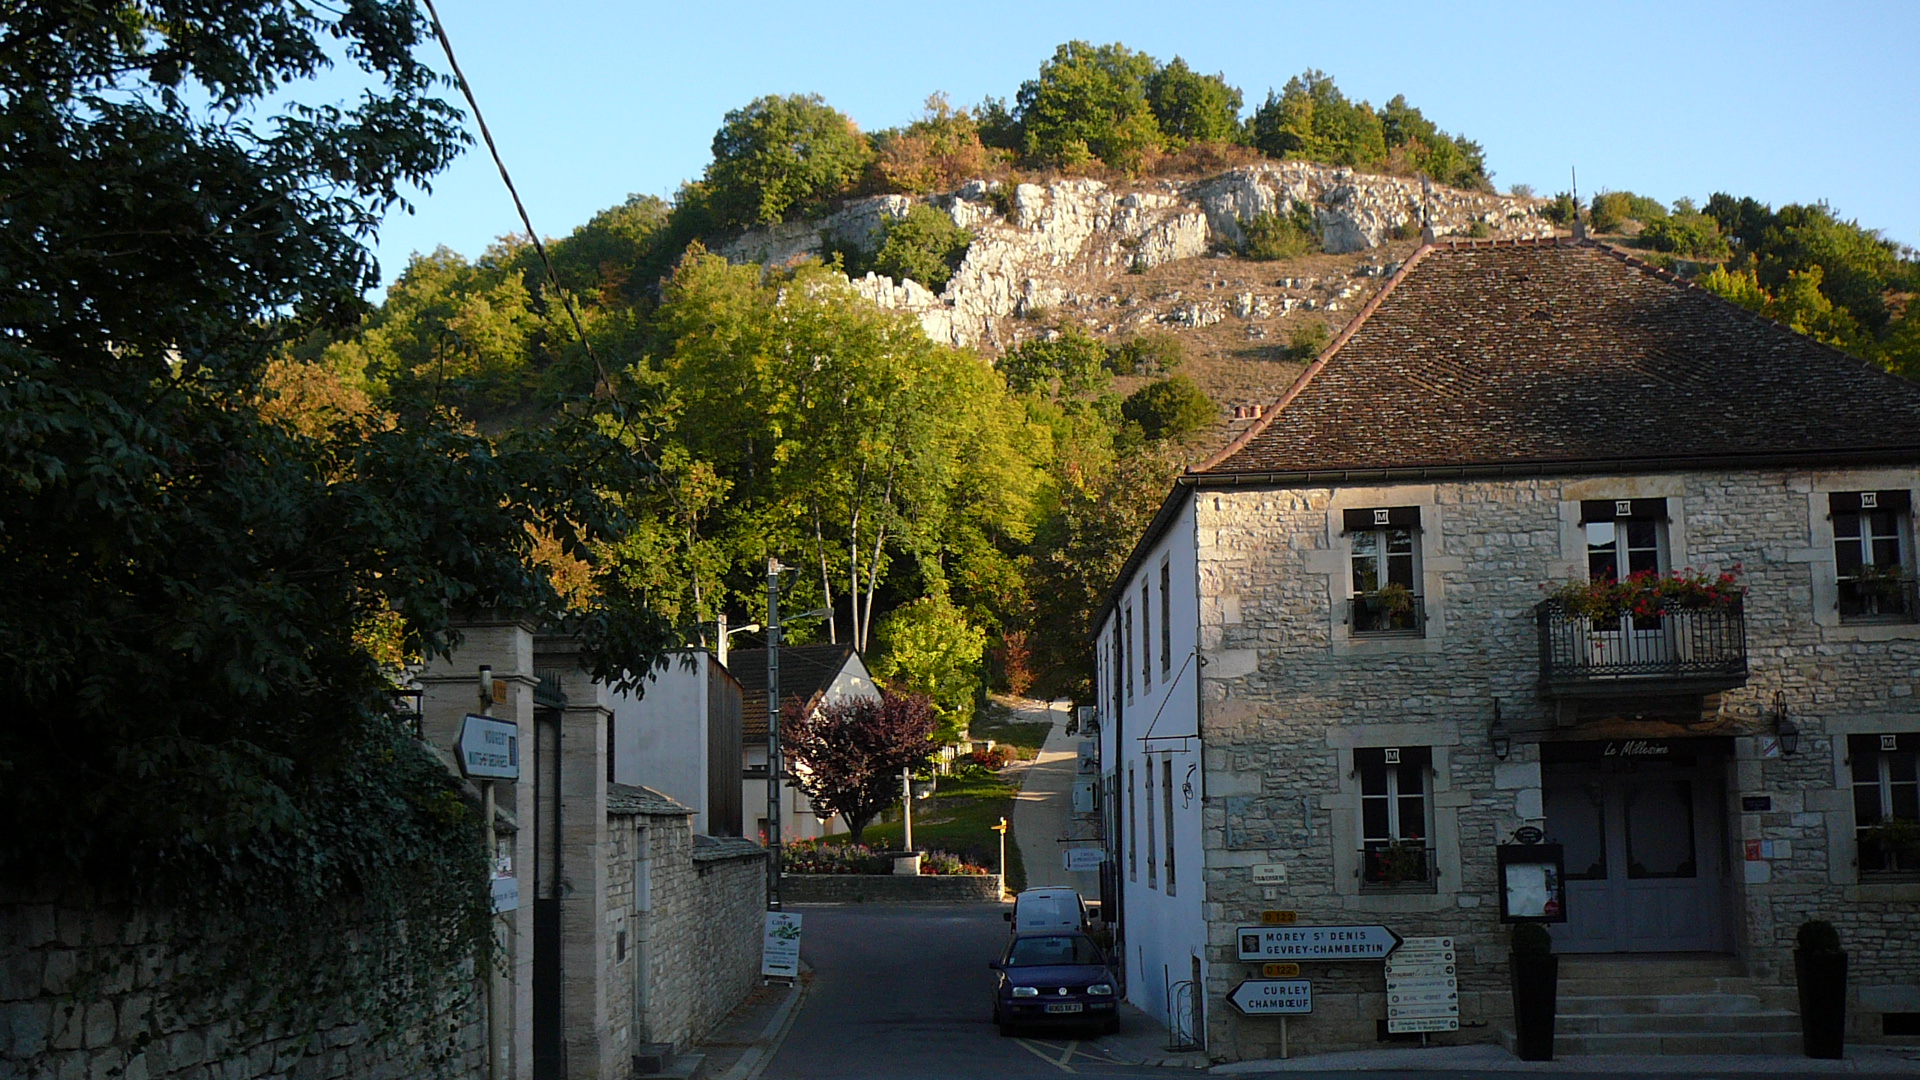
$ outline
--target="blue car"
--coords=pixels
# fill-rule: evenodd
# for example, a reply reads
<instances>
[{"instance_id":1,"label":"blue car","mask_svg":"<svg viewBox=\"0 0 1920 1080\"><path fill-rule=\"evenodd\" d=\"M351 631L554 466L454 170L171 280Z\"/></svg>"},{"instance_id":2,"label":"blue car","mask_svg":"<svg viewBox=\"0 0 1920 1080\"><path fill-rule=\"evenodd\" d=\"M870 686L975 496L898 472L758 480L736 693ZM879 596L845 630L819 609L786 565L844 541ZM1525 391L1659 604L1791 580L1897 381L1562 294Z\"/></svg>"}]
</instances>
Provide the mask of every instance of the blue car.
<instances>
[{"instance_id":1,"label":"blue car","mask_svg":"<svg viewBox=\"0 0 1920 1080\"><path fill-rule=\"evenodd\" d=\"M1083 933L1020 934L1012 938L1000 960L988 964L995 972L993 1018L1003 1036L1022 1026L1092 1026L1109 1033L1119 1030L1114 977L1100 948Z\"/></svg>"}]
</instances>

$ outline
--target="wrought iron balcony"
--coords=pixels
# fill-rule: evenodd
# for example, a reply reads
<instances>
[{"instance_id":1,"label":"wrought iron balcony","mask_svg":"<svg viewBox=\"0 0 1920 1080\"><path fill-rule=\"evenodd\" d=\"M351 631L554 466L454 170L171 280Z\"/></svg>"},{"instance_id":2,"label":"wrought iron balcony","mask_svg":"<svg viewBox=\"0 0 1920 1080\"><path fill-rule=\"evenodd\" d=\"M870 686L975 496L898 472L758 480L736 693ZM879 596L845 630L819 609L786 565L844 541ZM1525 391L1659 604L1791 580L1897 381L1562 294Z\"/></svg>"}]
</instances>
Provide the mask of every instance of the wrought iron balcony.
<instances>
[{"instance_id":1,"label":"wrought iron balcony","mask_svg":"<svg viewBox=\"0 0 1920 1080\"><path fill-rule=\"evenodd\" d=\"M1357 637L1392 636L1407 637L1423 637L1426 623L1423 597L1402 593L1398 599L1381 599L1378 594L1363 594L1350 597L1348 623L1351 635Z\"/></svg>"},{"instance_id":2,"label":"wrought iron balcony","mask_svg":"<svg viewBox=\"0 0 1920 1080\"><path fill-rule=\"evenodd\" d=\"M1654 694L1705 694L1745 685L1748 677L1743 604L1737 595L1726 602L1699 607L1670 600L1655 601L1646 615L1623 611L1609 617L1574 613L1561 598L1549 598L1537 606L1542 691L1552 697L1603 697Z\"/></svg>"},{"instance_id":3,"label":"wrought iron balcony","mask_svg":"<svg viewBox=\"0 0 1920 1080\"><path fill-rule=\"evenodd\" d=\"M1837 605L1842 620L1849 622L1914 622L1920 615L1920 583L1910 577L1845 578L1838 582Z\"/></svg>"}]
</instances>

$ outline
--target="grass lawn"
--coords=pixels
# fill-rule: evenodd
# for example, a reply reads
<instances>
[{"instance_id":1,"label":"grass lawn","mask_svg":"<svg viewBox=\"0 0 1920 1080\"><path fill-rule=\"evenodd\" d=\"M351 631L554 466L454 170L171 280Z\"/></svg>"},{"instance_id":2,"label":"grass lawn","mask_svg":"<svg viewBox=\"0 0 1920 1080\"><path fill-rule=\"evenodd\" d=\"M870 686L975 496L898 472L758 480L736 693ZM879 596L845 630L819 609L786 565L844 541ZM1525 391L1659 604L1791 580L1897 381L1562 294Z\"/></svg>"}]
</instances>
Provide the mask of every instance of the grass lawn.
<instances>
[{"instance_id":1,"label":"grass lawn","mask_svg":"<svg viewBox=\"0 0 1920 1080\"><path fill-rule=\"evenodd\" d=\"M1019 720L1011 708L1002 701L990 700L986 707L977 714L970 727L970 736L976 740L993 739L997 745L1009 746L1018 760L1031 760L1036 757L1052 726L1050 722Z\"/></svg>"},{"instance_id":2,"label":"grass lawn","mask_svg":"<svg viewBox=\"0 0 1920 1080\"><path fill-rule=\"evenodd\" d=\"M1011 818L1013 799L1017 789L1014 783L992 775L968 777L940 776L934 797L914 804L914 840L916 849L948 851L991 871L998 865L999 836L991 829L1003 817ZM873 822L865 830L863 840L869 847L899 850L903 845L903 827L897 808L886 815L889 820ZM1005 885L1011 890L1018 892L1025 884L1024 868L1010 829L1006 850ZM850 840L843 834L832 839L844 843Z\"/></svg>"}]
</instances>

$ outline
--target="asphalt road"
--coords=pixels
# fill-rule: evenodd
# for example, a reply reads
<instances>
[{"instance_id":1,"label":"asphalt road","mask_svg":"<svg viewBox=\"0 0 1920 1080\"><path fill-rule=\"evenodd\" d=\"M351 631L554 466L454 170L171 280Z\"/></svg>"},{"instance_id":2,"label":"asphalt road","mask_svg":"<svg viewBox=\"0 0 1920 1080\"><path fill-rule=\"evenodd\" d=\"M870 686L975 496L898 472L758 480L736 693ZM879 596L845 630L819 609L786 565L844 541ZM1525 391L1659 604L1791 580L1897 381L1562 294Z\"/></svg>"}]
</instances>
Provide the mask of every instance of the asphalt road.
<instances>
[{"instance_id":1,"label":"asphalt road","mask_svg":"<svg viewBox=\"0 0 1920 1080\"><path fill-rule=\"evenodd\" d=\"M842 1077L935 1080L946 1078L1101 1076L1168 1076L1166 1070L1114 1062L1102 1041L1061 1032L1002 1038L990 1020L990 972L985 965L1004 947L1007 931L999 906L850 905L793 907L803 915L803 958L816 974L789 1034L763 1073L764 1080L829 1080Z\"/></svg>"}]
</instances>

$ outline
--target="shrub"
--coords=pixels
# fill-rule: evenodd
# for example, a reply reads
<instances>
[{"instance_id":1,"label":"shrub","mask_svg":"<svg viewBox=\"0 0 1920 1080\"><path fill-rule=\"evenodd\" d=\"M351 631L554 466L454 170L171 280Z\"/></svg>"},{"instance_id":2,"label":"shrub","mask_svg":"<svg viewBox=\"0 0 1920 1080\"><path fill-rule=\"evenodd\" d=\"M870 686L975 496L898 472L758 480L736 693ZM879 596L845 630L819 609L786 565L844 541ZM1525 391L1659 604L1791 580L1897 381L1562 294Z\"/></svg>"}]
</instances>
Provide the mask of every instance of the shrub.
<instances>
[{"instance_id":1,"label":"shrub","mask_svg":"<svg viewBox=\"0 0 1920 1080\"><path fill-rule=\"evenodd\" d=\"M1530 922L1523 922L1514 924L1511 933L1511 953L1515 956L1544 956L1552 954L1552 939L1546 927L1538 923Z\"/></svg>"},{"instance_id":2,"label":"shrub","mask_svg":"<svg viewBox=\"0 0 1920 1080\"><path fill-rule=\"evenodd\" d=\"M1477 219L1472 222L1467 232L1467 236L1471 239L1484 239L1492 236L1492 229L1486 221L1481 219Z\"/></svg>"},{"instance_id":3,"label":"shrub","mask_svg":"<svg viewBox=\"0 0 1920 1080\"><path fill-rule=\"evenodd\" d=\"M1315 360L1331 343L1331 334L1325 322L1311 321L1300 324L1294 329L1284 354L1285 359L1303 363Z\"/></svg>"},{"instance_id":4,"label":"shrub","mask_svg":"<svg viewBox=\"0 0 1920 1080\"><path fill-rule=\"evenodd\" d=\"M989 770L999 770L1005 768L1013 758L1010 749L1004 746L995 746L987 749L974 750L969 754L967 759L970 764Z\"/></svg>"},{"instance_id":5,"label":"shrub","mask_svg":"<svg viewBox=\"0 0 1920 1080\"><path fill-rule=\"evenodd\" d=\"M1808 952L1842 952L1841 942L1836 928L1829 922L1822 920L1808 920L1799 926L1796 937L1796 944L1800 950Z\"/></svg>"},{"instance_id":6,"label":"shrub","mask_svg":"<svg viewBox=\"0 0 1920 1080\"><path fill-rule=\"evenodd\" d=\"M1184 341L1176 334L1164 331L1156 331L1136 336L1108 350L1108 367L1115 375L1170 375L1184 364L1186 357Z\"/></svg>"},{"instance_id":7,"label":"shrub","mask_svg":"<svg viewBox=\"0 0 1920 1080\"><path fill-rule=\"evenodd\" d=\"M1700 258L1724 258L1730 254L1730 247L1713 218L1701 213L1677 213L1669 217L1651 222L1640 233L1640 241L1653 250Z\"/></svg>"},{"instance_id":8,"label":"shrub","mask_svg":"<svg viewBox=\"0 0 1920 1080\"><path fill-rule=\"evenodd\" d=\"M893 857L862 844L824 844L817 840L801 840L784 846L783 869L789 873L846 875L861 874L891 874Z\"/></svg>"},{"instance_id":9,"label":"shrub","mask_svg":"<svg viewBox=\"0 0 1920 1080\"><path fill-rule=\"evenodd\" d=\"M1126 419L1139 425L1148 440L1180 439L1208 426L1217 417L1217 409L1211 399L1190 379L1184 376L1175 376L1151 383L1138 389L1123 402L1121 412Z\"/></svg>"},{"instance_id":10,"label":"shrub","mask_svg":"<svg viewBox=\"0 0 1920 1080\"><path fill-rule=\"evenodd\" d=\"M947 190L985 170L988 154L980 133L980 125L967 109L953 109L944 93L935 93L926 100L923 116L905 129L875 134L877 187L886 191L921 194Z\"/></svg>"},{"instance_id":11,"label":"shrub","mask_svg":"<svg viewBox=\"0 0 1920 1080\"><path fill-rule=\"evenodd\" d=\"M1603 192L1595 195L1590 206L1589 221L1595 232L1617 233L1628 220L1645 223L1666 218L1668 214L1664 207L1655 200L1628 192Z\"/></svg>"},{"instance_id":12,"label":"shrub","mask_svg":"<svg viewBox=\"0 0 1920 1080\"><path fill-rule=\"evenodd\" d=\"M904 218L894 219L886 224L880 249L872 260L872 269L891 277L914 280L937 293L943 289L964 258L974 235L957 225L949 215L929 205L915 204Z\"/></svg>"},{"instance_id":13,"label":"shrub","mask_svg":"<svg viewBox=\"0 0 1920 1080\"><path fill-rule=\"evenodd\" d=\"M943 851L930 851L923 853L920 865L920 874L929 876L982 875L991 873L986 868L966 862L962 856Z\"/></svg>"},{"instance_id":14,"label":"shrub","mask_svg":"<svg viewBox=\"0 0 1920 1080\"><path fill-rule=\"evenodd\" d=\"M1049 340L1034 339L1023 343L1003 355L999 365L1010 388L1017 393L1039 391L1062 397L1079 397L1100 392L1107 385L1107 348L1103 342L1077 327L1068 326Z\"/></svg>"},{"instance_id":15,"label":"shrub","mask_svg":"<svg viewBox=\"0 0 1920 1080\"><path fill-rule=\"evenodd\" d=\"M1303 201L1296 201L1286 214L1267 212L1241 223L1244 241L1242 254L1251 259L1270 261L1296 258L1320 250L1320 240L1311 206Z\"/></svg>"},{"instance_id":16,"label":"shrub","mask_svg":"<svg viewBox=\"0 0 1920 1080\"><path fill-rule=\"evenodd\" d=\"M830 200L848 191L872 158L869 145L850 119L828 105L819 95L764 96L740 109L729 112L712 142L713 160L706 171L705 184L716 227L724 229L769 224L817 210Z\"/></svg>"},{"instance_id":17,"label":"shrub","mask_svg":"<svg viewBox=\"0 0 1920 1080\"><path fill-rule=\"evenodd\" d=\"M1544 216L1558 225L1570 225L1576 220L1579 210L1579 204L1569 192L1560 192L1555 195L1543 209Z\"/></svg>"}]
</instances>

